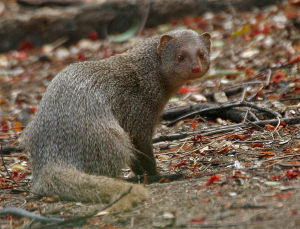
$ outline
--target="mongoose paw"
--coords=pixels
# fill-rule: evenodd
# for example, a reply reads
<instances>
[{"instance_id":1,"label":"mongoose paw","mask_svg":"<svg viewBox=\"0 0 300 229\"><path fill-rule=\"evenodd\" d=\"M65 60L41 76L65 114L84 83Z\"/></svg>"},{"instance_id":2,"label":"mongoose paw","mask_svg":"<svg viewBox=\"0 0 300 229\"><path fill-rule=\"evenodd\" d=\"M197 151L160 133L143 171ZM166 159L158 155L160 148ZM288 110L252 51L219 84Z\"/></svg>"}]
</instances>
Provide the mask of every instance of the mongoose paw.
<instances>
[{"instance_id":1,"label":"mongoose paw","mask_svg":"<svg viewBox=\"0 0 300 229\"><path fill-rule=\"evenodd\" d=\"M130 210L135 207L142 203L142 202L146 200L149 195L149 191L144 187L142 185L138 185L134 184L135 185L129 184L126 187L128 191L130 187L132 187L131 191L126 195L119 200L108 209L110 211L126 211ZM119 195L114 195L115 200L116 199L121 196L124 192L122 194L121 192L117 194Z\"/></svg>"}]
</instances>

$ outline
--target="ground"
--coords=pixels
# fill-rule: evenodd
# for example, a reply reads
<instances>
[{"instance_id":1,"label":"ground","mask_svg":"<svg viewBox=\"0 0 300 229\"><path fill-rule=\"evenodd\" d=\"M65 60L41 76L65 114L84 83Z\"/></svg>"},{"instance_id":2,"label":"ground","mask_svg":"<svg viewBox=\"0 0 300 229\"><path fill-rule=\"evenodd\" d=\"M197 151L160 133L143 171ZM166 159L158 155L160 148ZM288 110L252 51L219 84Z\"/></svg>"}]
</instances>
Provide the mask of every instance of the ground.
<instances>
[{"instance_id":1,"label":"ground","mask_svg":"<svg viewBox=\"0 0 300 229\"><path fill-rule=\"evenodd\" d=\"M168 121L161 121L158 126L155 137L176 133L191 132L190 136L181 139L154 143L154 149L160 174L184 173L186 177L169 183L166 178L157 183L144 185L150 190L151 195L146 201L130 211L124 212L112 212L100 210L105 206L59 201L56 197L37 199L32 198L30 194L31 167L29 154L14 152L1 156L0 187L1 207L19 207L40 215L51 217L60 217L73 221L60 227L107 228L215 228L221 227L232 228L300 228L300 125L281 122L275 125L268 124L261 126L252 125L246 120L247 125L216 133L211 132L212 128L217 129L235 124L228 120L219 118L198 117L182 120L172 127L167 127ZM189 17L143 31L140 39L175 28L182 27L194 29L200 33L207 31L212 35L211 69L203 79L187 83L170 101L166 109L208 102L219 103L244 100L279 113L282 118L295 118L300 116L300 23L299 8L296 3L273 6L263 9L255 9L248 12L238 12L233 9L227 12L207 13L198 17ZM18 145L17 140L28 120L32 117L47 86L56 73L71 62L105 58L124 51L135 43L137 37L132 37L129 42L114 43L97 39L97 35L92 30L89 38L65 48L60 41L40 47L34 47L28 40L22 43L19 50L0 54L0 146ZM37 228L47 227L58 228L60 224L54 223L43 224L38 221L12 214L1 214L0 219L1 228L29 227ZM243 110L252 113L260 119L269 119L265 113L247 107ZM236 93L228 93L229 88L241 87ZM203 130L210 130L205 135ZM96 210L97 214L89 215ZM81 219L77 216L88 216Z\"/></svg>"}]
</instances>

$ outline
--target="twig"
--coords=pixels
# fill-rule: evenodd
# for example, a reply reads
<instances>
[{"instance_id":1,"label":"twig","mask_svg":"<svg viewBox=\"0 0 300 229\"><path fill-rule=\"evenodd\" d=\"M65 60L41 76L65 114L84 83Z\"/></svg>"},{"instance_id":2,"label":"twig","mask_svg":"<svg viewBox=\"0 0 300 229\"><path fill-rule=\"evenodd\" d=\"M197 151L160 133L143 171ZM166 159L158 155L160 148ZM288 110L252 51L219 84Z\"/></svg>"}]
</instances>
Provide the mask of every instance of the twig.
<instances>
[{"instance_id":1,"label":"twig","mask_svg":"<svg viewBox=\"0 0 300 229\"><path fill-rule=\"evenodd\" d=\"M8 154L12 152L21 152L25 149L23 147L19 146L2 146L1 144L0 149L0 153L3 154Z\"/></svg>"},{"instance_id":2,"label":"twig","mask_svg":"<svg viewBox=\"0 0 300 229\"><path fill-rule=\"evenodd\" d=\"M289 155L277 157L272 158L261 161L262 163L275 160L287 158L300 156L300 154L291 154L293 155Z\"/></svg>"},{"instance_id":3,"label":"twig","mask_svg":"<svg viewBox=\"0 0 300 229\"><path fill-rule=\"evenodd\" d=\"M150 9L150 2L149 0L146 4L146 8L145 9L144 14L141 21L137 34L137 35L141 35L142 32L145 26L149 15Z\"/></svg>"},{"instance_id":4,"label":"twig","mask_svg":"<svg viewBox=\"0 0 300 229\"><path fill-rule=\"evenodd\" d=\"M208 112L215 111L220 111L225 110L230 108L239 107L250 107L262 112L264 112L270 116L275 117L281 117L281 115L277 112L267 108L260 107L254 104L244 101L240 102L238 102L229 104L225 104L218 106L217 106L210 108L201 109L197 111L194 111L185 115L181 116L168 124L167 126L172 126L179 121L183 120L184 119L193 117L197 115L202 115Z\"/></svg>"},{"instance_id":5,"label":"twig","mask_svg":"<svg viewBox=\"0 0 300 229\"><path fill-rule=\"evenodd\" d=\"M158 182L162 179L164 178L168 180L169 181L173 181L178 180L186 177L185 176L185 175L181 173L177 174L174 174L160 175L146 176L149 184ZM127 179L126 180L126 181L136 183L144 183L145 176L135 176Z\"/></svg>"},{"instance_id":6,"label":"twig","mask_svg":"<svg viewBox=\"0 0 300 229\"><path fill-rule=\"evenodd\" d=\"M155 138L152 139L153 143L155 143L163 141L170 141L182 139L186 137L191 136L195 134L199 134L205 136L206 136L218 133L225 132L237 129L238 128L244 128L250 126L250 125L255 126L263 126L267 124L270 124L275 125L278 123L278 119L268 119L270 120L265 120L252 122L236 124L227 126L223 126L215 128L213 128L205 130L190 132L186 132L168 135L162 136ZM286 118L280 119L280 121L290 125L295 124L299 124L300 122L300 116L293 118Z\"/></svg>"},{"instance_id":7,"label":"twig","mask_svg":"<svg viewBox=\"0 0 300 229\"><path fill-rule=\"evenodd\" d=\"M247 87L244 87L242 93L240 101L242 101L240 102L244 101L246 95L247 89Z\"/></svg>"},{"instance_id":8,"label":"twig","mask_svg":"<svg viewBox=\"0 0 300 229\"><path fill-rule=\"evenodd\" d=\"M12 182L17 185L17 183L13 178L11 175L11 174L8 170L6 166L6 164L4 160L2 153L1 156L2 163L4 167L7 174Z\"/></svg>"},{"instance_id":9,"label":"twig","mask_svg":"<svg viewBox=\"0 0 300 229\"><path fill-rule=\"evenodd\" d=\"M286 97L288 98L283 98L278 101L289 101L296 100L300 100L300 97Z\"/></svg>"},{"instance_id":10,"label":"twig","mask_svg":"<svg viewBox=\"0 0 300 229\"><path fill-rule=\"evenodd\" d=\"M297 60L291 63L288 62L280 65L278 66L271 67L269 66L262 66L259 70L259 71L263 71L267 69L274 70L280 69L283 68L287 68L291 66L300 62L300 60Z\"/></svg>"},{"instance_id":11,"label":"twig","mask_svg":"<svg viewBox=\"0 0 300 229\"><path fill-rule=\"evenodd\" d=\"M15 207L3 207L5 208L0 208L0 214L11 214L29 218L41 221L42 222L60 222L64 221L63 219L55 217L48 217L37 215L34 213L28 211L24 209Z\"/></svg>"},{"instance_id":12,"label":"twig","mask_svg":"<svg viewBox=\"0 0 300 229\"><path fill-rule=\"evenodd\" d=\"M272 73L272 70L271 69L267 69L267 76L265 82L265 86L268 86L269 85Z\"/></svg>"}]
</instances>

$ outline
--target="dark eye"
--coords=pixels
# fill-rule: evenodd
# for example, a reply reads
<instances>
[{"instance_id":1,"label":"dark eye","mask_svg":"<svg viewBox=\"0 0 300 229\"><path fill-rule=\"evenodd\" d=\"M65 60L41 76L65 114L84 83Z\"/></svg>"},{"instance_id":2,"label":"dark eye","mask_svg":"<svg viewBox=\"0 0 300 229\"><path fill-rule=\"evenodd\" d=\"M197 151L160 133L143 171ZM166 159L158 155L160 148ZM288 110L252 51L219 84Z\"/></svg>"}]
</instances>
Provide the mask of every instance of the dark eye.
<instances>
[{"instance_id":1,"label":"dark eye","mask_svg":"<svg viewBox=\"0 0 300 229\"><path fill-rule=\"evenodd\" d=\"M178 57L177 57L179 62L180 62L184 61L185 57L182 55L178 55Z\"/></svg>"}]
</instances>

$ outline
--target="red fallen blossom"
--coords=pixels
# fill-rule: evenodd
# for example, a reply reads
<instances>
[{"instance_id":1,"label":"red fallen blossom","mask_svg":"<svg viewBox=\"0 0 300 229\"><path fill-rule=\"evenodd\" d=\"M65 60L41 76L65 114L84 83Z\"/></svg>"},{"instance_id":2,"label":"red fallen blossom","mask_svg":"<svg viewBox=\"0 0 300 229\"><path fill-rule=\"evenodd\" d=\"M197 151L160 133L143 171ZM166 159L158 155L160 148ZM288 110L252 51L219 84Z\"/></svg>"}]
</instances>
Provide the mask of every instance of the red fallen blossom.
<instances>
[{"instance_id":1,"label":"red fallen blossom","mask_svg":"<svg viewBox=\"0 0 300 229\"><path fill-rule=\"evenodd\" d=\"M32 42L30 41L24 41L22 42L21 42L19 50L26 51L28 51L34 48L34 46Z\"/></svg>"},{"instance_id":2,"label":"red fallen blossom","mask_svg":"<svg viewBox=\"0 0 300 229\"><path fill-rule=\"evenodd\" d=\"M164 177L163 177L157 182L160 183L169 183L170 181L168 178Z\"/></svg>"},{"instance_id":3,"label":"red fallen blossom","mask_svg":"<svg viewBox=\"0 0 300 229\"><path fill-rule=\"evenodd\" d=\"M94 30L90 32L89 35L89 36L93 41L98 40L99 37L97 32Z\"/></svg>"},{"instance_id":4,"label":"red fallen blossom","mask_svg":"<svg viewBox=\"0 0 300 229\"><path fill-rule=\"evenodd\" d=\"M175 164L172 165L174 169L175 168L180 167L185 165L189 165L188 164L184 159L182 162Z\"/></svg>"},{"instance_id":5,"label":"red fallen blossom","mask_svg":"<svg viewBox=\"0 0 300 229\"><path fill-rule=\"evenodd\" d=\"M281 152L289 154L291 153L294 153L294 150L291 148L286 148Z\"/></svg>"},{"instance_id":6,"label":"red fallen blossom","mask_svg":"<svg viewBox=\"0 0 300 229\"><path fill-rule=\"evenodd\" d=\"M246 77L249 78L254 74L254 69L252 68L248 68L250 69L246 69L245 74L246 72Z\"/></svg>"},{"instance_id":7,"label":"red fallen blossom","mask_svg":"<svg viewBox=\"0 0 300 229\"><path fill-rule=\"evenodd\" d=\"M198 141L202 141L205 137L199 134L195 135L190 139L195 142Z\"/></svg>"},{"instance_id":8,"label":"red fallen blossom","mask_svg":"<svg viewBox=\"0 0 300 229\"><path fill-rule=\"evenodd\" d=\"M203 203L207 203L211 202L211 199L209 198L205 199L202 199L201 202Z\"/></svg>"},{"instance_id":9,"label":"red fallen blossom","mask_svg":"<svg viewBox=\"0 0 300 229\"><path fill-rule=\"evenodd\" d=\"M84 53L79 53L77 56L77 60L81 61L85 60L86 57Z\"/></svg>"},{"instance_id":10,"label":"red fallen blossom","mask_svg":"<svg viewBox=\"0 0 300 229\"><path fill-rule=\"evenodd\" d=\"M282 121L280 121L280 125L284 127L287 125L286 122Z\"/></svg>"},{"instance_id":11,"label":"red fallen blossom","mask_svg":"<svg viewBox=\"0 0 300 229\"><path fill-rule=\"evenodd\" d=\"M291 169L293 170L286 170L286 175L288 178L289 179L296 179L299 175L300 177L300 170L295 168Z\"/></svg>"},{"instance_id":12,"label":"red fallen blossom","mask_svg":"<svg viewBox=\"0 0 300 229\"><path fill-rule=\"evenodd\" d=\"M22 61L26 60L28 56L26 52L22 50L20 51L18 51L14 52L12 56L17 60Z\"/></svg>"},{"instance_id":13,"label":"red fallen blossom","mask_svg":"<svg viewBox=\"0 0 300 229\"><path fill-rule=\"evenodd\" d=\"M26 174L25 172L20 172L20 173L17 171L13 171L11 175L14 180L15 181L19 181L24 178L25 178Z\"/></svg>"},{"instance_id":14,"label":"red fallen blossom","mask_svg":"<svg viewBox=\"0 0 300 229\"><path fill-rule=\"evenodd\" d=\"M51 203L58 202L60 199L58 195L54 195L51 197L44 197L43 196L42 201L46 203Z\"/></svg>"},{"instance_id":15,"label":"red fallen blossom","mask_svg":"<svg viewBox=\"0 0 300 229\"><path fill-rule=\"evenodd\" d=\"M193 172L195 173L190 174L186 177L191 178L192 178L196 176L198 176L202 173L198 172Z\"/></svg>"},{"instance_id":16,"label":"red fallen blossom","mask_svg":"<svg viewBox=\"0 0 300 229\"><path fill-rule=\"evenodd\" d=\"M292 210L291 212L291 216L297 216L298 215L298 211L296 210Z\"/></svg>"},{"instance_id":17,"label":"red fallen blossom","mask_svg":"<svg viewBox=\"0 0 300 229\"><path fill-rule=\"evenodd\" d=\"M6 181L10 181L4 178L0 178L0 189L12 189L13 187L13 183L12 182L8 182Z\"/></svg>"},{"instance_id":18,"label":"red fallen blossom","mask_svg":"<svg viewBox=\"0 0 300 229\"><path fill-rule=\"evenodd\" d=\"M288 62L292 64L298 62L300 62L300 56L297 56L297 57L290 59Z\"/></svg>"},{"instance_id":19,"label":"red fallen blossom","mask_svg":"<svg viewBox=\"0 0 300 229\"><path fill-rule=\"evenodd\" d=\"M198 89L196 88L185 88L183 87L179 89L178 92L180 94L186 94L190 92L198 91Z\"/></svg>"},{"instance_id":20,"label":"red fallen blossom","mask_svg":"<svg viewBox=\"0 0 300 229\"><path fill-rule=\"evenodd\" d=\"M2 131L7 131L9 129L8 124L7 126L6 124L2 126Z\"/></svg>"},{"instance_id":21,"label":"red fallen blossom","mask_svg":"<svg viewBox=\"0 0 300 229\"><path fill-rule=\"evenodd\" d=\"M193 121L192 124L193 129L195 130L197 126L197 125L195 121Z\"/></svg>"},{"instance_id":22,"label":"red fallen blossom","mask_svg":"<svg viewBox=\"0 0 300 229\"><path fill-rule=\"evenodd\" d=\"M293 92L299 94L300 92L300 85L296 85L293 89Z\"/></svg>"},{"instance_id":23,"label":"red fallen blossom","mask_svg":"<svg viewBox=\"0 0 300 229\"><path fill-rule=\"evenodd\" d=\"M267 179L271 181L277 180L280 180L282 177L282 175L276 175L278 176L274 176Z\"/></svg>"},{"instance_id":24,"label":"red fallen blossom","mask_svg":"<svg viewBox=\"0 0 300 229\"><path fill-rule=\"evenodd\" d=\"M246 176L241 174L241 171L235 171L233 176L231 177L233 178L237 178L244 179L248 178Z\"/></svg>"},{"instance_id":25,"label":"red fallen blossom","mask_svg":"<svg viewBox=\"0 0 300 229\"><path fill-rule=\"evenodd\" d=\"M193 17L187 17L182 19L182 23L185 25L189 25L193 23L195 20L195 18Z\"/></svg>"},{"instance_id":26,"label":"red fallen blossom","mask_svg":"<svg viewBox=\"0 0 300 229\"><path fill-rule=\"evenodd\" d=\"M270 131L274 131L276 127L270 124L267 124L264 126L265 130Z\"/></svg>"},{"instance_id":27,"label":"red fallen blossom","mask_svg":"<svg viewBox=\"0 0 300 229\"><path fill-rule=\"evenodd\" d=\"M263 151L265 152L260 152L259 155L259 157L270 158L274 156L275 156L274 152L270 151Z\"/></svg>"},{"instance_id":28,"label":"red fallen blossom","mask_svg":"<svg viewBox=\"0 0 300 229\"><path fill-rule=\"evenodd\" d=\"M274 74L273 75L271 78L271 82L276 83L278 83L285 80L286 78L286 73L282 72L278 72Z\"/></svg>"},{"instance_id":29,"label":"red fallen blossom","mask_svg":"<svg viewBox=\"0 0 300 229\"><path fill-rule=\"evenodd\" d=\"M31 109L30 107L30 113L33 114L36 112L37 108L36 107L32 107Z\"/></svg>"},{"instance_id":30,"label":"red fallen blossom","mask_svg":"<svg viewBox=\"0 0 300 229\"><path fill-rule=\"evenodd\" d=\"M275 195L275 197L279 199L291 197L292 196L292 192L288 191L290 192L282 193Z\"/></svg>"},{"instance_id":31,"label":"red fallen blossom","mask_svg":"<svg viewBox=\"0 0 300 229\"><path fill-rule=\"evenodd\" d=\"M252 148L260 147L264 147L264 144L263 143L253 142L251 145Z\"/></svg>"},{"instance_id":32,"label":"red fallen blossom","mask_svg":"<svg viewBox=\"0 0 300 229\"><path fill-rule=\"evenodd\" d=\"M298 76L292 75L291 77L291 81L296 82L294 83L300 82L300 78ZM286 97L289 97L291 95L288 93L286 93Z\"/></svg>"},{"instance_id":33,"label":"red fallen blossom","mask_svg":"<svg viewBox=\"0 0 300 229\"><path fill-rule=\"evenodd\" d=\"M225 147L219 150L214 152L214 153L219 154L227 152L232 149L230 148L232 147Z\"/></svg>"},{"instance_id":34,"label":"red fallen blossom","mask_svg":"<svg viewBox=\"0 0 300 229\"><path fill-rule=\"evenodd\" d=\"M300 152L300 148L285 148L282 152L287 154L298 153Z\"/></svg>"},{"instance_id":35,"label":"red fallen blossom","mask_svg":"<svg viewBox=\"0 0 300 229\"><path fill-rule=\"evenodd\" d=\"M227 139L235 139L244 140L252 136L250 135L252 134L243 134L245 135L237 134L233 134L228 136L227 135Z\"/></svg>"},{"instance_id":36,"label":"red fallen blossom","mask_svg":"<svg viewBox=\"0 0 300 229\"><path fill-rule=\"evenodd\" d=\"M6 220L10 220L9 221L13 220L13 216L12 215L8 215L7 217L6 215Z\"/></svg>"},{"instance_id":37,"label":"red fallen blossom","mask_svg":"<svg viewBox=\"0 0 300 229\"><path fill-rule=\"evenodd\" d=\"M244 41L248 42L251 41L252 38L253 37L247 34L246 34L244 35L243 35L242 39L243 37Z\"/></svg>"},{"instance_id":38,"label":"red fallen blossom","mask_svg":"<svg viewBox=\"0 0 300 229\"><path fill-rule=\"evenodd\" d=\"M214 175L210 177L207 181L205 185L205 186L209 186L213 183L219 180L221 177L220 175Z\"/></svg>"},{"instance_id":39,"label":"red fallen blossom","mask_svg":"<svg viewBox=\"0 0 300 229\"><path fill-rule=\"evenodd\" d=\"M289 0L289 2L288 0L289 4L293 5L300 6L300 0Z\"/></svg>"},{"instance_id":40,"label":"red fallen blossom","mask_svg":"<svg viewBox=\"0 0 300 229\"><path fill-rule=\"evenodd\" d=\"M205 218L199 218L197 219L191 219L190 222L192 224L203 224L205 222Z\"/></svg>"},{"instance_id":41,"label":"red fallen blossom","mask_svg":"<svg viewBox=\"0 0 300 229\"><path fill-rule=\"evenodd\" d=\"M269 34L270 32L270 27L266 25L264 25L264 27L262 31L260 32L264 34Z\"/></svg>"}]
</instances>

